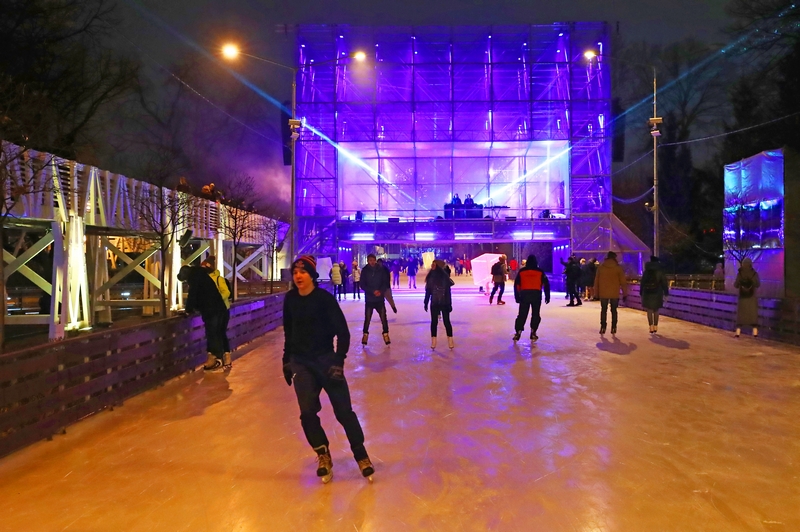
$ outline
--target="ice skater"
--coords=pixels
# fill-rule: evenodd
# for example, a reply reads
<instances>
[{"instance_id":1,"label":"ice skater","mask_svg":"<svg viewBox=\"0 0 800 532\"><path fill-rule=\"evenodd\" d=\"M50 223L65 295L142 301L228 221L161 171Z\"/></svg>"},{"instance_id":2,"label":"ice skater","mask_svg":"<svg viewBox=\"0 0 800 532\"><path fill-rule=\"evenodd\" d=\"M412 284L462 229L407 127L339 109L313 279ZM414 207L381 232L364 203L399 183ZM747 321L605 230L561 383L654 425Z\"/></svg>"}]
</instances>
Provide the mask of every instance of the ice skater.
<instances>
[{"instance_id":1,"label":"ice skater","mask_svg":"<svg viewBox=\"0 0 800 532\"><path fill-rule=\"evenodd\" d=\"M425 288L424 309L427 313L430 304L431 323L430 327L431 333L431 348L435 350L437 342L437 335L439 314L441 314L448 340L448 345L450 349L454 348L453 328L450 319L450 314L452 310L452 301L451 288L454 282L451 278L445 263L440 260L435 260L425 279Z\"/></svg>"},{"instance_id":2,"label":"ice skater","mask_svg":"<svg viewBox=\"0 0 800 532\"><path fill-rule=\"evenodd\" d=\"M505 305L505 303L502 299L505 289L505 284L507 277L508 269L505 263L506 259L506 255L501 255L496 263L491 268L492 281L494 285L490 295L489 302L491 306L496 292L499 290L497 305Z\"/></svg>"},{"instance_id":3,"label":"ice skater","mask_svg":"<svg viewBox=\"0 0 800 532\"><path fill-rule=\"evenodd\" d=\"M611 334L615 334L617 330L618 318L618 309L620 294L621 291L625 302L628 291L627 280L624 271L619 265L616 259L616 253L609 251L606 258L603 262L597 269L594 284L594 291L596 296L600 298L601 306L601 323L600 334L605 334L607 326L607 319L608 307L611 306Z\"/></svg>"},{"instance_id":4,"label":"ice skater","mask_svg":"<svg viewBox=\"0 0 800 532\"><path fill-rule=\"evenodd\" d=\"M408 287L410 290L413 286L413 289L417 289L416 280L416 276L418 272L418 265L417 260L413 259L408 262L407 269L408 283Z\"/></svg>"},{"instance_id":5,"label":"ice skater","mask_svg":"<svg viewBox=\"0 0 800 532\"><path fill-rule=\"evenodd\" d=\"M658 257L652 255L650 262L645 264L645 270L640 281L640 293L643 308L646 310L650 333L654 334L658 332L659 312L663 305L665 299L669 293L669 283L661 267Z\"/></svg>"},{"instance_id":6,"label":"ice skater","mask_svg":"<svg viewBox=\"0 0 800 532\"><path fill-rule=\"evenodd\" d=\"M185 265L180 268L177 276L178 280L189 284L189 291L184 308L188 314L199 311L202 317L205 329L207 344L207 360L202 369L209 371L227 369L224 358L225 348L223 337L223 329L226 325L229 312L218 289L205 268L198 266L189 266Z\"/></svg>"},{"instance_id":7,"label":"ice skater","mask_svg":"<svg viewBox=\"0 0 800 532\"><path fill-rule=\"evenodd\" d=\"M390 288L388 270L384 267L378 264L375 254L369 254L367 259L368 263L362 270L360 278L360 283L365 295L365 316L363 328L362 344L367 346L369 334L369 326L374 311L377 311L381 321L383 338L386 345L390 344L388 321L386 311L385 298L385 294Z\"/></svg>"},{"instance_id":8,"label":"ice skater","mask_svg":"<svg viewBox=\"0 0 800 532\"><path fill-rule=\"evenodd\" d=\"M361 299L360 279L361 271L358 265L358 261L352 261L352 270L351 275L353 286L353 299L355 300L356 298Z\"/></svg>"},{"instance_id":9,"label":"ice skater","mask_svg":"<svg viewBox=\"0 0 800 532\"><path fill-rule=\"evenodd\" d=\"M393 298L392 287L390 283L384 292L384 298L389 304L395 314L397 313L397 308ZM384 269L387 277L388 282L390 282L391 276L391 272L389 268L382 259L377 259L377 265Z\"/></svg>"},{"instance_id":10,"label":"ice skater","mask_svg":"<svg viewBox=\"0 0 800 532\"><path fill-rule=\"evenodd\" d=\"M343 427L354 457L363 476L371 481L374 469L364 445L364 434L358 419L352 408L351 398L344 372L344 364L350 344L350 334L345 317L334 296L318 287L315 259L310 256L301 256L293 263L292 272L294 286L285 296L283 308L284 343L283 374L288 385L294 387L300 410L300 420L306 439L317 455L317 475L325 484L332 479L332 460L329 448L329 441L318 417L321 408L320 395L323 389L328 396L336 418ZM335 351L333 338L337 338Z\"/></svg>"},{"instance_id":11,"label":"ice skater","mask_svg":"<svg viewBox=\"0 0 800 532\"><path fill-rule=\"evenodd\" d=\"M227 312L222 315L222 320L219 326L218 331L223 350L222 363L225 370L231 369L232 363L231 349L227 332L230 316L231 294L227 281L215 267L216 259L214 255L210 255L201 262L201 267L205 269L217 288L226 306Z\"/></svg>"},{"instance_id":12,"label":"ice skater","mask_svg":"<svg viewBox=\"0 0 800 532\"><path fill-rule=\"evenodd\" d=\"M536 257L531 254L526 260L524 265L518 272L513 284L515 301L519 304L519 311L515 323L515 333L513 339L516 343L520 338L530 310L531 316L531 328L530 339L534 341L538 340L537 332L541 321L540 311L543 293L545 304L550 304L550 290L549 281L543 270L539 269Z\"/></svg>"}]
</instances>

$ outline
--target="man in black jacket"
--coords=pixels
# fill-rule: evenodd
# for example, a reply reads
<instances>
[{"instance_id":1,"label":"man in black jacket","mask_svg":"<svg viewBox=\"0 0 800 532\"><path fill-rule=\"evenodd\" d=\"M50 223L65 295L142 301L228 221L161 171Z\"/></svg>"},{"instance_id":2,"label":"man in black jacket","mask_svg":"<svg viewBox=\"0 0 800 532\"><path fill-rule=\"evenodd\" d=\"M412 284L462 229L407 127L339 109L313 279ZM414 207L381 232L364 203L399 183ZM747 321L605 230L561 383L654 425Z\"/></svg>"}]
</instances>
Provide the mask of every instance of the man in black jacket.
<instances>
[{"instance_id":1,"label":"man in black jacket","mask_svg":"<svg viewBox=\"0 0 800 532\"><path fill-rule=\"evenodd\" d=\"M520 305L515 324L515 334L513 338L515 342L520 339L529 311L531 311L531 330L530 339L534 341L538 340L537 332L541 321L540 311L543 293L546 305L550 303L550 290L549 281L545 273L539 267L535 255L529 255L524 266L520 270L514 281L514 291L515 301Z\"/></svg>"},{"instance_id":2,"label":"man in black jacket","mask_svg":"<svg viewBox=\"0 0 800 532\"><path fill-rule=\"evenodd\" d=\"M301 413L301 424L307 440L316 453L318 462L317 474L325 484L332 479L332 461L327 437L318 417L321 407L319 398L322 390L326 391L337 419L343 426L354 456L363 475L371 480L374 469L364 446L364 435L358 419L352 408L350 392L343 370L345 358L350 346L350 334L345 317L335 298L328 292L318 288L317 281L316 262L312 256L301 256L294 262L292 270L295 287L285 295L283 310L284 342L283 371L287 384L294 387ZM333 338L337 338L335 351Z\"/></svg>"},{"instance_id":3,"label":"man in black jacket","mask_svg":"<svg viewBox=\"0 0 800 532\"><path fill-rule=\"evenodd\" d=\"M377 263L377 258L373 253L368 256L368 264L362 269L360 280L360 285L365 293L365 318L363 328L362 344L367 346L368 340L370 322L374 311L377 311L381 321L382 327L382 333L385 344L390 345L388 322L385 303L385 293L390 287L390 282L388 270Z\"/></svg>"},{"instance_id":4,"label":"man in black jacket","mask_svg":"<svg viewBox=\"0 0 800 532\"><path fill-rule=\"evenodd\" d=\"M569 307L579 306L583 305L578 290L578 283L581 272L580 264L575 256L570 256L567 262L561 260L561 264L565 266L566 286L567 295L570 300Z\"/></svg>"},{"instance_id":5,"label":"man in black jacket","mask_svg":"<svg viewBox=\"0 0 800 532\"><path fill-rule=\"evenodd\" d=\"M204 366L204 370L216 370L223 369L224 364L223 357L225 350L224 339L227 322L228 310L219 290L205 268L195 266L182 266L178 274L178 280L189 283L189 291L185 306L186 312L190 314L199 310L204 323L207 341L207 360Z\"/></svg>"}]
</instances>

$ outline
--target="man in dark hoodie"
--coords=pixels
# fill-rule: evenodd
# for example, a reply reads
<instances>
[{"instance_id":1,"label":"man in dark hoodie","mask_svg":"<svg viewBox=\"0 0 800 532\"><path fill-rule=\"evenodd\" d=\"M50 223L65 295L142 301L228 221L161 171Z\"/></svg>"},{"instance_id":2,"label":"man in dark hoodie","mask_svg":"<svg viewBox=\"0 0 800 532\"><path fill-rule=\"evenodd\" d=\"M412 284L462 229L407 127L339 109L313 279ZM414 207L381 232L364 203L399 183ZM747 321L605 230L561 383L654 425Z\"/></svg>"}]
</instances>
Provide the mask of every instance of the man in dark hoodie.
<instances>
[{"instance_id":1,"label":"man in dark hoodie","mask_svg":"<svg viewBox=\"0 0 800 532\"><path fill-rule=\"evenodd\" d=\"M515 333L513 338L515 342L519 340L530 309L531 313L531 330L530 339L534 341L538 340L537 331L541 321L540 311L542 300L542 294L544 293L545 305L550 303L550 291L549 280L543 271L538 266L537 258L533 255L529 255L524 266L519 271L514 281L514 294L515 300L519 305L519 312L515 324Z\"/></svg>"},{"instance_id":2,"label":"man in dark hoodie","mask_svg":"<svg viewBox=\"0 0 800 532\"><path fill-rule=\"evenodd\" d=\"M225 351L224 336L227 323L228 309L217 287L205 268L197 266L182 266L178 274L178 280L188 283L189 291L185 306L186 312L191 314L195 311L199 311L204 323L207 341L207 360L204 366L204 370L216 370L223 369L225 362L223 358Z\"/></svg>"},{"instance_id":3,"label":"man in dark hoodie","mask_svg":"<svg viewBox=\"0 0 800 532\"><path fill-rule=\"evenodd\" d=\"M350 344L350 334L345 317L334 296L328 292L319 288L317 282L316 262L313 257L306 255L298 258L293 264L292 271L294 286L285 296L283 308L284 343L283 372L287 384L294 387L301 413L300 417L303 430L308 442L316 452L318 464L317 474L325 484L332 479L332 461L329 449L329 442L318 416L321 409L320 394L323 389L327 393L336 418L343 427L362 475L370 480L375 471L364 446L364 434L358 419L352 408L350 392L343 370L345 360ZM334 336L337 340L334 350Z\"/></svg>"},{"instance_id":4,"label":"man in dark hoodie","mask_svg":"<svg viewBox=\"0 0 800 532\"><path fill-rule=\"evenodd\" d=\"M360 280L360 285L365 293L365 318L363 328L362 344L367 346L369 334L369 326L374 311L377 311L381 321L382 327L382 333L385 344L390 345L388 322L385 303L385 294L390 288L390 282L388 272L386 268L378 264L375 254L368 254L368 264L362 269Z\"/></svg>"}]
</instances>

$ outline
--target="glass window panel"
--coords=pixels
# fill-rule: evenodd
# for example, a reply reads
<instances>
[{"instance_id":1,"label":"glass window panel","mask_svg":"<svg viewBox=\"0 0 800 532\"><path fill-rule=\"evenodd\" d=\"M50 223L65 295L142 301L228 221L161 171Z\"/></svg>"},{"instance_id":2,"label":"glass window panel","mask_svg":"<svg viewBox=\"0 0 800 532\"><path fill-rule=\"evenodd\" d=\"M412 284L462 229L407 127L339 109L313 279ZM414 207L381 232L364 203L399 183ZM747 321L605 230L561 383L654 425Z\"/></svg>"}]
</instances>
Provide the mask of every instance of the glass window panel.
<instances>
[{"instance_id":1,"label":"glass window panel","mask_svg":"<svg viewBox=\"0 0 800 532\"><path fill-rule=\"evenodd\" d=\"M466 183L474 183L484 184L488 182L488 159L485 157L458 157L453 159L454 188L459 188Z\"/></svg>"},{"instance_id":2,"label":"glass window panel","mask_svg":"<svg viewBox=\"0 0 800 532\"><path fill-rule=\"evenodd\" d=\"M447 141L452 140L452 104L448 103L434 103L426 104L421 103L416 104L415 121L415 139L418 141Z\"/></svg>"},{"instance_id":3,"label":"glass window panel","mask_svg":"<svg viewBox=\"0 0 800 532\"><path fill-rule=\"evenodd\" d=\"M417 158L417 185L445 185L450 187L451 181L451 171L450 167L451 163L451 158Z\"/></svg>"},{"instance_id":4,"label":"glass window panel","mask_svg":"<svg viewBox=\"0 0 800 532\"><path fill-rule=\"evenodd\" d=\"M491 58L493 63L517 63L528 62L527 53L528 55L528 40L529 36L528 32L504 33L493 32L491 42Z\"/></svg>"},{"instance_id":5,"label":"glass window panel","mask_svg":"<svg viewBox=\"0 0 800 532\"><path fill-rule=\"evenodd\" d=\"M378 79L377 86L377 98L379 101L400 102L410 101L412 92L412 67L393 64L378 64L376 67Z\"/></svg>"},{"instance_id":6,"label":"glass window panel","mask_svg":"<svg viewBox=\"0 0 800 532\"><path fill-rule=\"evenodd\" d=\"M398 28L390 33L383 31L382 32L380 26L375 36L375 52L377 62L392 63L399 65L404 65L411 64L413 60L411 28L407 28L407 31L402 31Z\"/></svg>"},{"instance_id":7,"label":"glass window panel","mask_svg":"<svg viewBox=\"0 0 800 532\"><path fill-rule=\"evenodd\" d=\"M449 36L441 36L435 35L431 36L421 35L418 34L414 40L415 58L415 64L426 63L449 63L450 59L450 47Z\"/></svg>"},{"instance_id":8,"label":"glass window panel","mask_svg":"<svg viewBox=\"0 0 800 532\"><path fill-rule=\"evenodd\" d=\"M371 212L378 207L379 201L378 184L369 185L351 184L351 185L342 187L342 210L356 212L354 211Z\"/></svg>"},{"instance_id":9,"label":"glass window panel","mask_svg":"<svg viewBox=\"0 0 800 532\"><path fill-rule=\"evenodd\" d=\"M453 66L454 72L453 99L457 101L484 101L489 100L489 81L488 77L489 65L458 64Z\"/></svg>"},{"instance_id":10,"label":"glass window panel","mask_svg":"<svg viewBox=\"0 0 800 532\"><path fill-rule=\"evenodd\" d=\"M412 135L413 117L410 103L405 103L401 104L386 104L378 105L377 128L376 134L378 142L389 142L408 141L412 140Z\"/></svg>"},{"instance_id":11,"label":"glass window panel","mask_svg":"<svg viewBox=\"0 0 800 532\"><path fill-rule=\"evenodd\" d=\"M489 28L485 29L479 29L472 33L468 33L457 34L453 36L453 63L487 63L489 59Z\"/></svg>"},{"instance_id":12,"label":"glass window panel","mask_svg":"<svg viewBox=\"0 0 800 532\"><path fill-rule=\"evenodd\" d=\"M571 109L572 113L571 119L572 131L572 137L597 137L601 138L606 136L608 123L609 111L609 106L607 101L573 101Z\"/></svg>"},{"instance_id":13,"label":"glass window panel","mask_svg":"<svg viewBox=\"0 0 800 532\"><path fill-rule=\"evenodd\" d=\"M534 100L569 100L568 84L569 86L568 70L566 64L548 63L537 63L530 66L531 72L531 95Z\"/></svg>"},{"instance_id":14,"label":"glass window panel","mask_svg":"<svg viewBox=\"0 0 800 532\"><path fill-rule=\"evenodd\" d=\"M493 120L494 140L526 140L531 138L531 134L529 126L530 118L530 108L527 102L499 102L494 104Z\"/></svg>"},{"instance_id":15,"label":"glass window panel","mask_svg":"<svg viewBox=\"0 0 800 532\"><path fill-rule=\"evenodd\" d=\"M608 174L610 171L609 163L610 159L610 141L604 140L598 141L594 139L585 138L574 141L570 152L571 160L572 175L591 176L604 174Z\"/></svg>"},{"instance_id":16,"label":"glass window panel","mask_svg":"<svg viewBox=\"0 0 800 532\"><path fill-rule=\"evenodd\" d=\"M562 101L535 101L532 105L532 117L531 121L532 135L534 140L564 140L569 138L569 130L567 116L568 102Z\"/></svg>"},{"instance_id":17,"label":"glass window panel","mask_svg":"<svg viewBox=\"0 0 800 532\"><path fill-rule=\"evenodd\" d=\"M374 129L375 125L375 108L370 104L339 104L338 111L337 133L336 140L341 141L369 141L374 139L375 133Z\"/></svg>"},{"instance_id":18,"label":"glass window panel","mask_svg":"<svg viewBox=\"0 0 800 532\"><path fill-rule=\"evenodd\" d=\"M449 101L452 99L451 88L451 78L450 65L445 64L441 65L415 65L414 68L414 99L417 101Z\"/></svg>"},{"instance_id":19,"label":"glass window panel","mask_svg":"<svg viewBox=\"0 0 800 532\"><path fill-rule=\"evenodd\" d=\"M304 66L298 70L297 92L298 101L307 102L329 102L333 101L335 81L335 65L327 65L323 66Z\"/></svg>"},{"instance_id":20,"label":"glass window panel","mask_svg":"<svg viewBox=\"0 0 800 532\"><path fill-rule=\"evenodd\" d=\"M384 158L380 160L381 166L381 173L383 180L398 186L402 186L408 190L413 191L414 186L415 162L415 158Z\"/></svg>"},{"instance_id":21,"label":"glass window panel","mask_svg":"<svg viewBox=\"0 0 800 532\"><path fill-rule=\"evenodd\" d=\"M494 100L528 101L530 96L529 89L530 89L529 78L530 73L526 65L520 64L516 65L496 64L492 66L492 77Z\"/></svg>"},{"instance_id":22,"label":"glass window panel","mask_svg":"<svg viewBox=\"0 0 800 532\"><path fill-rule=\"evenodd\" d=\"M443 216L444 210L444 205L450 201L451 197L452 189L449 183L447 184L428 184L420 185L416 190L416 206L417 214L421 213L432 217L439 216Z\"/></svg>"},{"instance_id":23,"label":"glass window panel","mask_svg":"<svg viewBox=\"0 0 800 532\"><path fill-rule=\"evenodd\" d=\"M472 141L491 140L491 119L489 105L488 103L458 103L455 105L454 118L454 140Z\"/></svg>"},{"instance_id":24,"label":"glass window panel","mask_svg":"<svg viewBox=\"0 0 800 532\"><path fill-rule=\"evenodd\" d=\"M341 184L346 189L349 184L373 184L377 186L378 178L378 159L359 159L357 162L340 155L339 160L339 176Z\"/></svg>"},{"instance_id":25,"label":"glass window panel","mask_svg":"<svg viewBox=\"0 0 800 532\"><path fill-rule=\"evenodd\" d=\"M376 71L373 65L364 63L351 62L338 67L336 84L337 86L337 100L343 102L358 102L371 103L375 94L376 76Z\"/></svg>"},{"instance_id":26,"label":"glass window panel","mask_svg":"<svg viewBox=\"0 0 800 532\"><path fill-rule=\"evenodd\" d=\"M336 134L334 120L334 106L329 104L301 103L297 105L296 113L297 117L305 121L312 126L331 138L335 138ZM320 140L319 138L310 128L300 128L299 132L300 136L300 142Z\"/></svg>"},{"instance_id":27,"label":"glass window panel","mask_svg":"<svg viewBox=\"0 0 800 532\"><path fill-rule=\"evenodd\" d=\"M572 67L571 80L571 96L573 100L594 100L610 97L610 78L607 71L608 67L608 63L599 64L595 61L590 62L585 60L582 62L574 63Z\"/></svg>"}]
</instances>

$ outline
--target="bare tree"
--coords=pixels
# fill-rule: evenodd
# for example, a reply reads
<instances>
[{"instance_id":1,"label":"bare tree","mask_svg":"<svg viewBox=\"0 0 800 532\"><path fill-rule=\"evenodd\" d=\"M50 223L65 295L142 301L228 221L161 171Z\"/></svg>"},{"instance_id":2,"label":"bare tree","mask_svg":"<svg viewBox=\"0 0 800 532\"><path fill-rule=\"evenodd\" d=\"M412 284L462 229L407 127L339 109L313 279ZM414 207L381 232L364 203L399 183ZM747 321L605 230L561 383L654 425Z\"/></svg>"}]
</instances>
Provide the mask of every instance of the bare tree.
<instances>
[{"instance_id":1,"label":"bare tree","mask_svg":"<svg viewBox=\"0 0 800 532\"><path fill-rule=\"evenodd\" d=\"M757 248L760 244L760 227L756 227L759 216L758 206L760 202L748 198L746 192L742 191L733 194L729 191L725 202L723 226L723 249L726 255L741 264L745 258L752 258Z\"/></svg>"},{"instance_id":2,"label":"bare tree","mask_svg":"<svg viewBox=\"0 0 800 532\"><path fill-rule=\"evenodd\" d=\"M220 205L220 230L233 244L232 275L232 285L234 302L238 297L238 283L237 268L239 263L238 252L241 244L248 235L255 234L258 216L257 207L258 198L255 192L255 179L251 176L239 173L234 173L221 180L224 197Z\"/></svg>"},{"instance_id":3,"label":"bare tree","mask_svg":"<svg viewBox=\"0 0 800 532\"><path fill-rule=\"evenodd\" d=\"M264 216L261 217L258 229L261 238L261 242L269 259L269 265L268 274L270 278L270 294L274 293L274 273L277 268L277 257L282 248L287 231L287 224L275 218Z\"/></svg>"}]
</instances>

